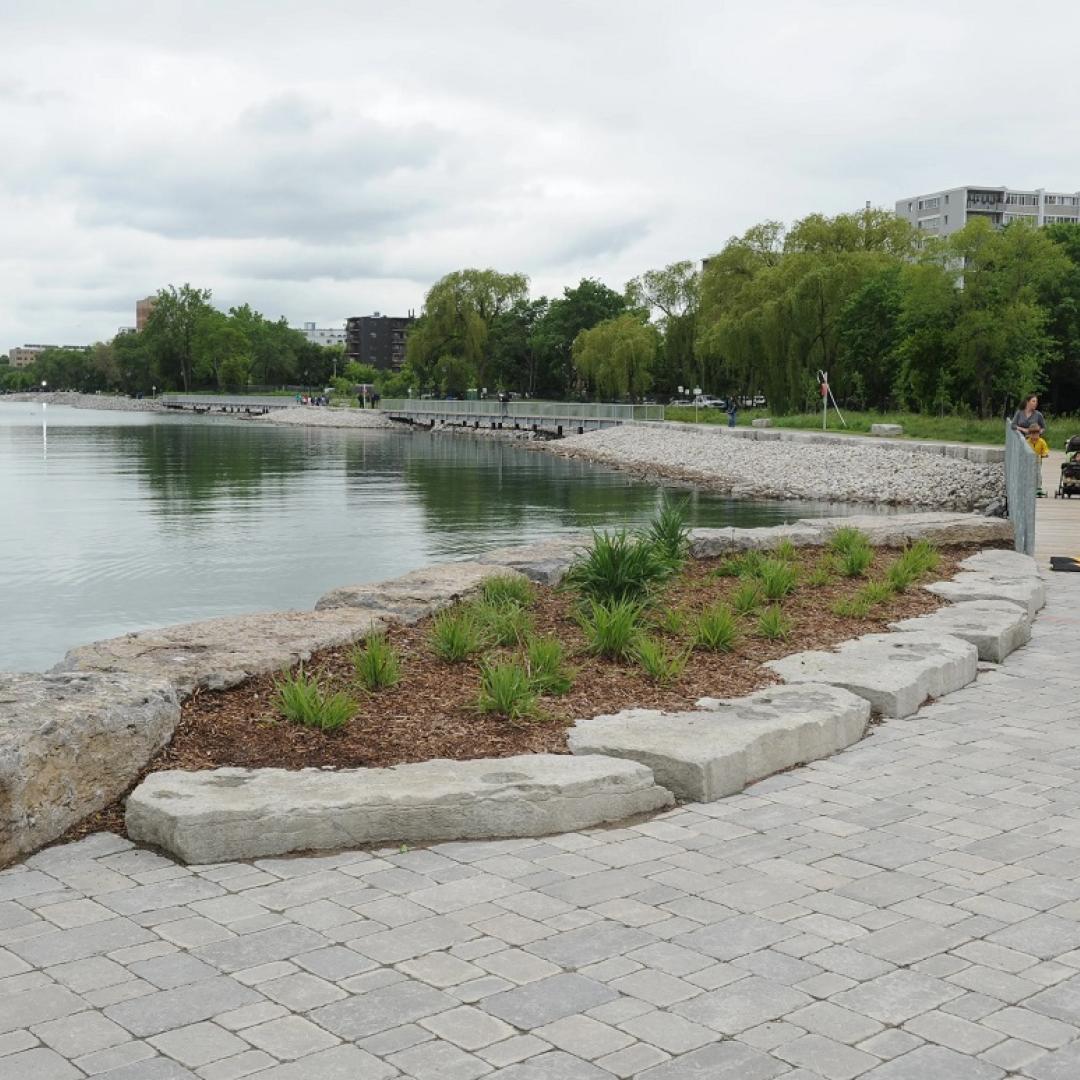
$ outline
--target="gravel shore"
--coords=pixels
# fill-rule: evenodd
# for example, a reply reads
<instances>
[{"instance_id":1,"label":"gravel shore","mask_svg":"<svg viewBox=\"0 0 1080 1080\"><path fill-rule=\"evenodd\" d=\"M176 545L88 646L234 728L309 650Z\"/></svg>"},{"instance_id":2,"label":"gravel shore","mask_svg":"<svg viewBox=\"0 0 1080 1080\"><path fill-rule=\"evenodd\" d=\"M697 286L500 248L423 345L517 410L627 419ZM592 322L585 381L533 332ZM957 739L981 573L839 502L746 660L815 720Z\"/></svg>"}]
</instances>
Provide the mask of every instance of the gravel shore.
<instances>
[{"instance_id":1,"label":"gravel shore","mask_svg":"<svg viewBox=\"0 0 1080 1080\"><path fill-rule=\"evenodd\" d=\"M258 423L285 426L326 427L339 428L389 428L395 426L381 411L368 409L298 406L294 408L273 411L253 419Z\"/></svg>"},{"instance_id":2,"label":"gravel shore","mask_svg":"<svg viewBox=\"0 0 1080 1080\"><path fill-rule=\"evenodd\" d=\"M122 396L87 394L72 392L53 392L43 393L34 392L3 395L0 401L45 403L76 408L112 411L139 412L162 412L166 411L159 401L151 398L135 399Z\"/></svg>"},{"instance_id":3,"label":"gravel shore","mask_svg":"<svg viewBox=\"0 0 1080 1080\"><path fill-rule=\"evenodd\" d=\"M720 433L678 429L668 425L651 428L632 426L610 428L537 445L548 452L625 469L644 476L675 478L744 497L811 499L979 511L1000 503L1004 496L1004 468L1000 463L984 464L894 448L879 449L853 439L850 445L808 445L729 438Z\"/></svg>"}]
</instances>

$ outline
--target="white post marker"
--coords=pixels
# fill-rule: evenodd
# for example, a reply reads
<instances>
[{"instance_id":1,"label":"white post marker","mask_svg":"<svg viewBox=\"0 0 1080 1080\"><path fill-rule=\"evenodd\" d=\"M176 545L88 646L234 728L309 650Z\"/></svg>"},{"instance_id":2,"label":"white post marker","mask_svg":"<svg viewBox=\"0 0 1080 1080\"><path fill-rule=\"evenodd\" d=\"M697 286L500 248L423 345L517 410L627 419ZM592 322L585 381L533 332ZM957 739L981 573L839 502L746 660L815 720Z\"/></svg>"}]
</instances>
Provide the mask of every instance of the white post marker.
<instances>
[{"instance_id":1,"label":"white post marker","mask_svg":"<svg viewBox=\"0 0 1080 1080\"><path fill-rule=\"evenodd\" d=\"M698 415L699 399L702 392L701 387L694 387L695 403L695 423L698 423Z\"/></svg>"}]
</instances>

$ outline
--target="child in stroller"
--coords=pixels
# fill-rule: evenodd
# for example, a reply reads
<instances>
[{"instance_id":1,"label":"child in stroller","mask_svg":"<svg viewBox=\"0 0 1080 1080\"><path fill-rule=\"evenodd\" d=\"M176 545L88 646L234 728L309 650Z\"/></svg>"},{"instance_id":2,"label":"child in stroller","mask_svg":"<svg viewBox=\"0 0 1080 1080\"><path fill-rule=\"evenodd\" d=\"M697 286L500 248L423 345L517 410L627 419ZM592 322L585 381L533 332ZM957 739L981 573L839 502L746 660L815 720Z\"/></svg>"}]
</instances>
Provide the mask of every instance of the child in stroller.
<instances>
[{"instance_id":1,"label":"child in stroller","mask_svg":"<svg viewBox=\"0 0 1080 1080\"><path fill-rule=\"evenodd\" d=\"M1080 494L1080 435L1074 435L1067 441L1065 449L1066 461L1061 465L1060 482L1054 497L1066 497L1070 498L1075 494Z\"/></svg>"}]
</instances>

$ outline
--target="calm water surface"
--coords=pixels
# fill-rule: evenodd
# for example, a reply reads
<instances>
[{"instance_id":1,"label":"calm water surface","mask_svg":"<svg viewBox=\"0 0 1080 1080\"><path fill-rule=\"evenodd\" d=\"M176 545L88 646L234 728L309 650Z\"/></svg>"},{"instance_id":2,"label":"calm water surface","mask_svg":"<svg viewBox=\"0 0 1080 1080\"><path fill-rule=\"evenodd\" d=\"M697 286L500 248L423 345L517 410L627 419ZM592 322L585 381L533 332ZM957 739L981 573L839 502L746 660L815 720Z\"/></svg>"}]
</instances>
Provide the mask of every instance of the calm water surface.
<instances>
[{"instance_id":1,"label":"calm water surface","mask_svg":"<svg viewBox=\"0 0 1080 1080\"><path fill-rule=\"evenodd\" d=\"M331 586L389 578L433 561L466 558L488 549L586 527L643 523L654 513L661 491L620 474L494 441L393 431L298 429L216 420L0 402L0 670L44 670L75 645L139 629L232 613L309 607ZM694 493L690 509L693 525L761 525L845 509L806 502L750 502Z\"/></svg>"}]
</instances>

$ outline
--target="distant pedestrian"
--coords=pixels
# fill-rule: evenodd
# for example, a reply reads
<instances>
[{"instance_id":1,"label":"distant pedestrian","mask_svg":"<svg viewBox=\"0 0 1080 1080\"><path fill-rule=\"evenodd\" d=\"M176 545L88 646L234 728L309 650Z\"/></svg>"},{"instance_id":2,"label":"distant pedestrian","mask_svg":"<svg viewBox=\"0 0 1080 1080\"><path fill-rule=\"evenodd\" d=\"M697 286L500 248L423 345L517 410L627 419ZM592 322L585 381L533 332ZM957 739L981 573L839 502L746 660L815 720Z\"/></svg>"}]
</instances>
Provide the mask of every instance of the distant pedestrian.
<instances>
[{"instance_id":1,"label":"distant pedestrian","mask_svg":"<svg viewBox=\"0 0 1080 1080\"><path fill-rule=\"evenodd\" d=\"M1011 425L1013 429L1018 431L1026 437L1032 427L1038 427L1040 434L1045 431L1046 424L1042 413L1038 410L1039 400L1038 395L1030 394L1025 400L1020 409L1015 414Z\"/></svg>"},{"instance_id":2,"label":"distant pedestrian","mask_svg":"<svg viewBox=\"0 0 1080 1080\"><path fill-rule=\"evenodd\" d=\"M738 403L735 395L729 395L727 408L728 424L729 429L736 427L736 421L738 410Z\"/></svg>"}]
</instances>

